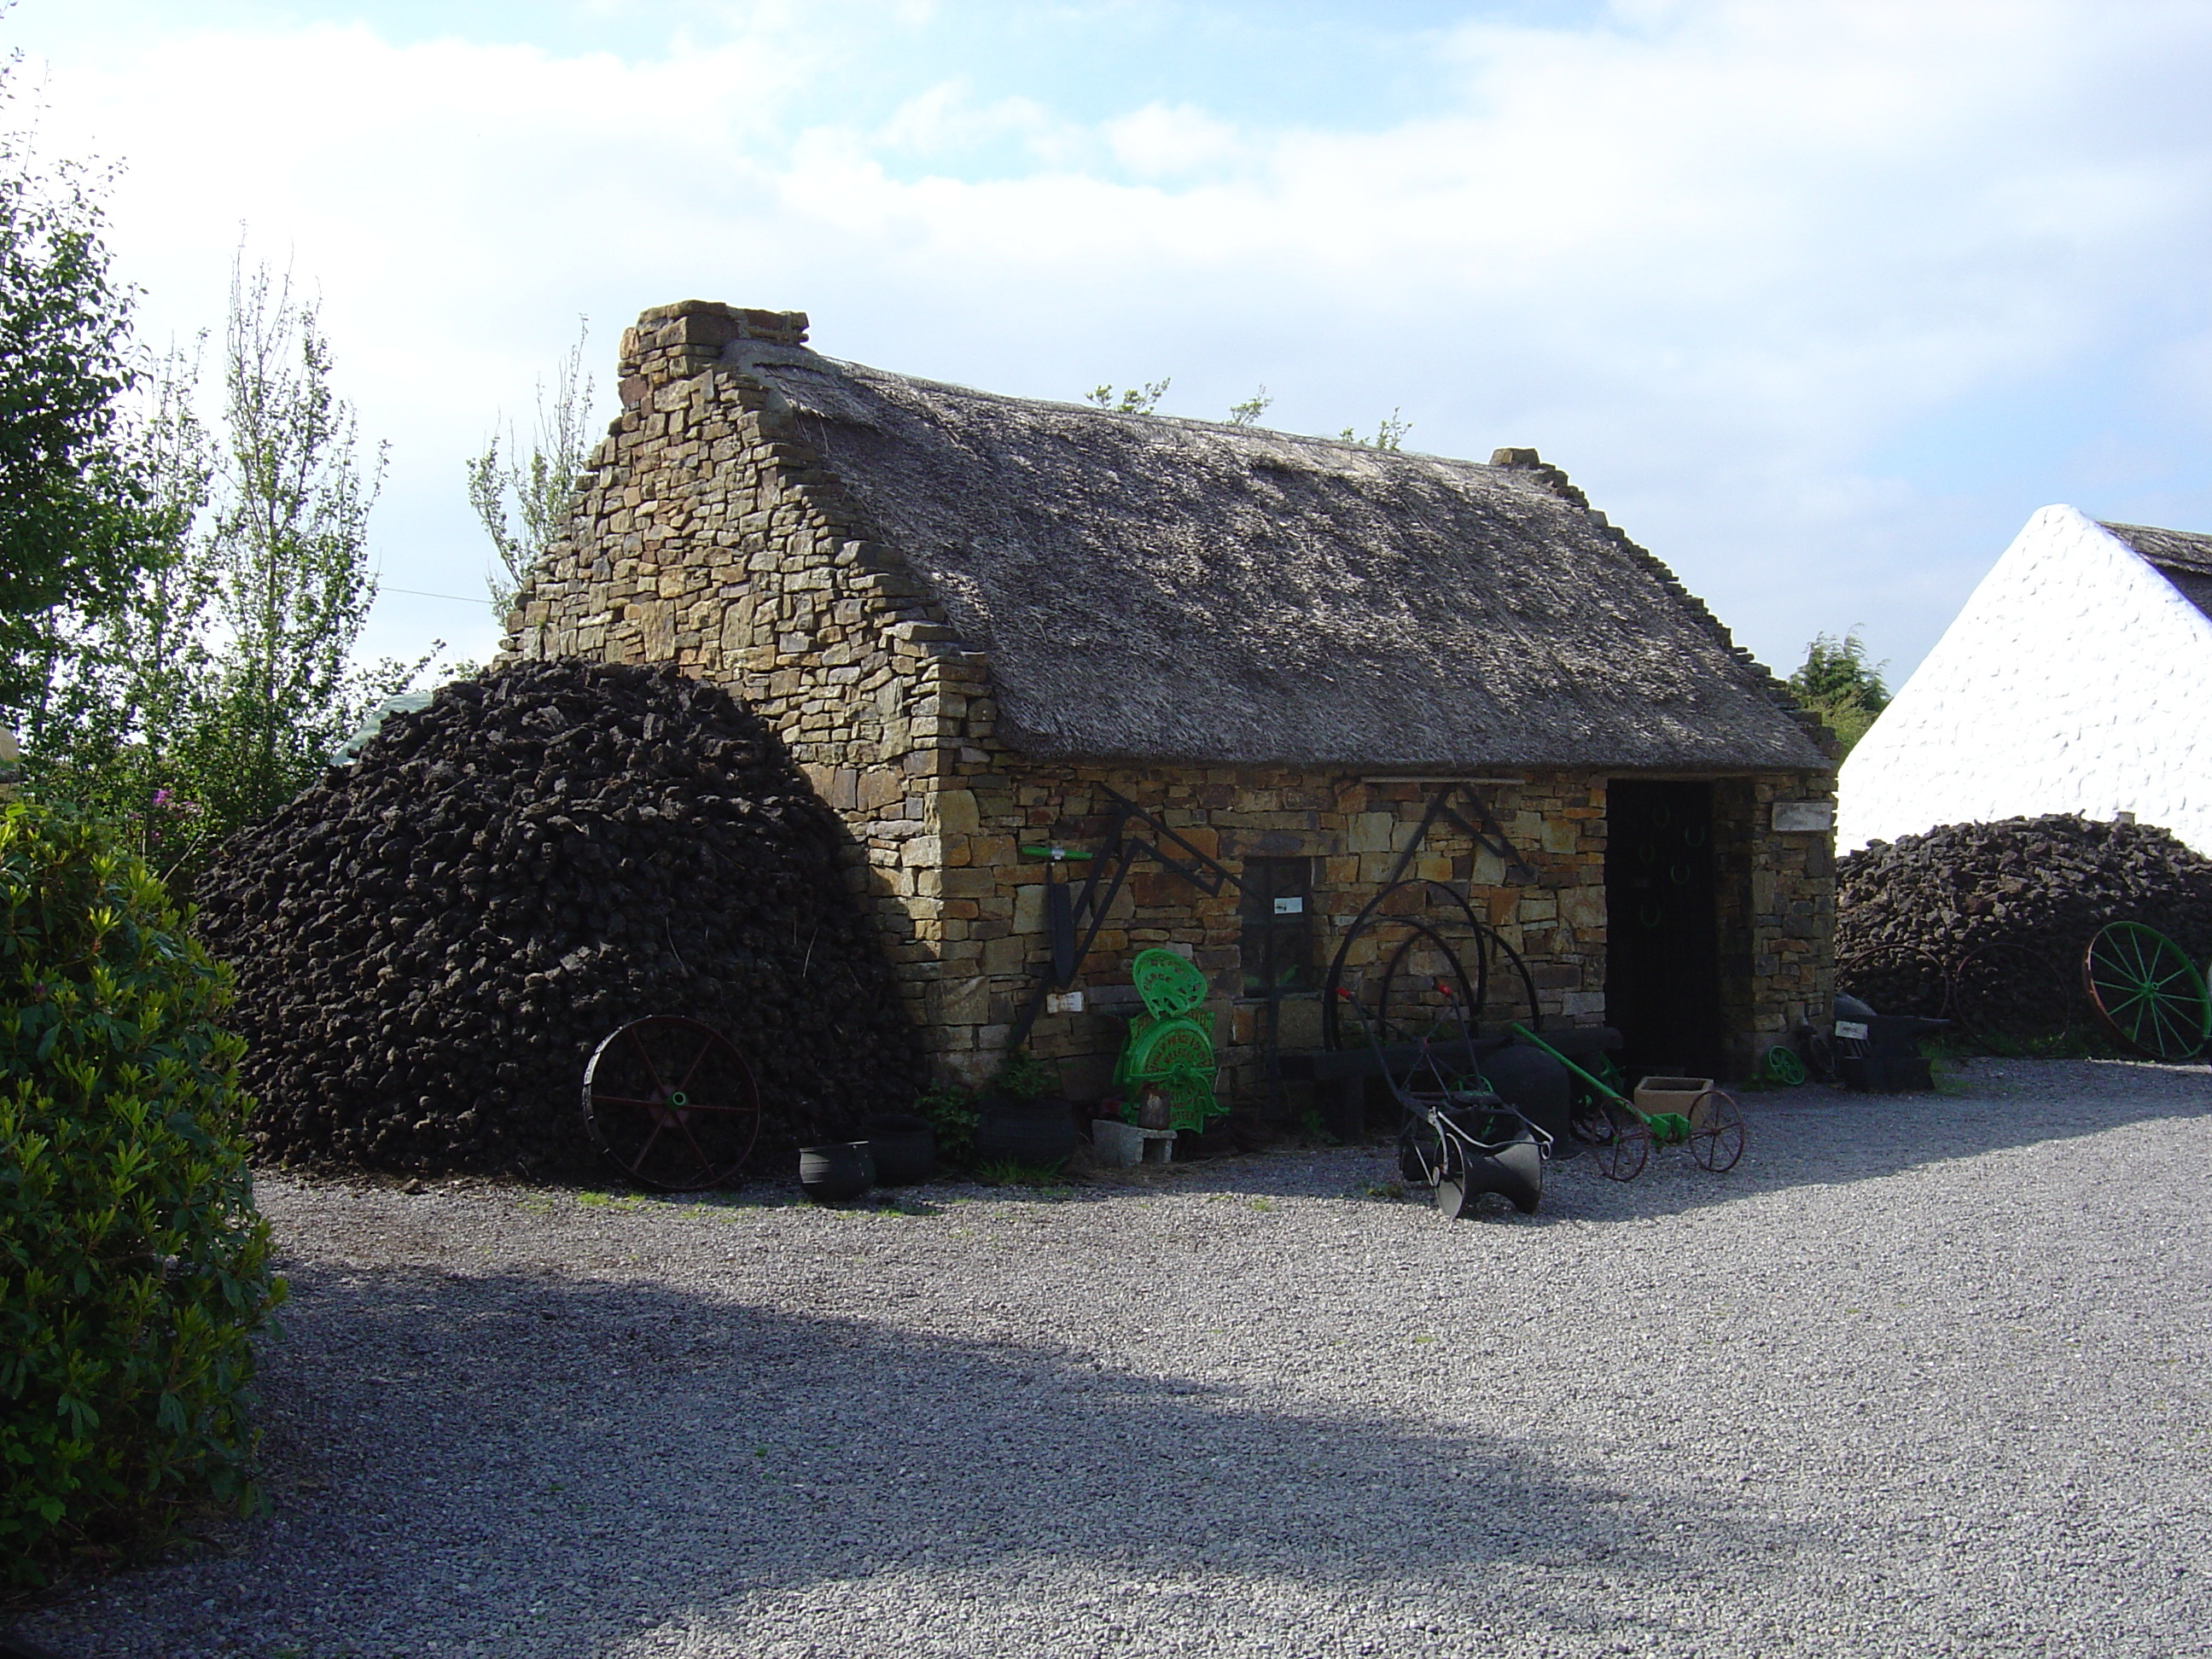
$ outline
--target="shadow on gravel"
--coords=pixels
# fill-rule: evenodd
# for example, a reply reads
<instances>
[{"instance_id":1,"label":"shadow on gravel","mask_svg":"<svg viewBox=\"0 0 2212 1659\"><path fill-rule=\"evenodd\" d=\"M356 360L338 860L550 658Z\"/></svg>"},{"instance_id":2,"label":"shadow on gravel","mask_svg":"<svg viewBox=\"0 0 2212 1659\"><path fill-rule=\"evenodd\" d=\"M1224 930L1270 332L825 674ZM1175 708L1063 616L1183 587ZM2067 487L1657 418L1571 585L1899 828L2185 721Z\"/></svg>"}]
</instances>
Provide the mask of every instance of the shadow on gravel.
<instances>
[{"instance_id":1,"label":"shadow on gravel","mask_svg":"<svg viewBox=\"0 0 2212 1659\"><path fill-rule=\"evenodd\" d=\"M1559 1219L1619 1219L1670 1214L1765 1193L1886 1178L1924 1165L2092 1136L2136 1125L2212 1120L2212 1070L2106 1060L2016 1060L1985 1063L1971 1076L1969 1094L1861 1094L1821 1086L1741 1093L1749 1133L1746 1153L1735 1169L1717 1176L1697 1168L1684 1148L1656 1149L1644 1172L1630 1183L1606 1182L1586 1156L1552 1165L1542 1206L1534 1218L1509 1218L1500 1206L1489 1218L1526 1226ZM1312 1190L1306 1163L1260 1154L1194 1167L1180 1191L1229 1191L1273 1199ZM1389 1177L1389 1146L1344 1150L1370 1154L1377 1179Z\"/></svg>"},{"instance_id":2,"label":"shadow on gravel","mask_svg":"<svg viewBox=\"0 0 2212 1659\"><path fill-rule=\"evenodd\" d=\"M1502 1570L1539 1581L1550 1567L1717 1592L1800 1545L1731 1513L1671 1498L1662 1526L1649 1503L1565 1476L1530 1446L1418 1431L1390 1422L1285 1416L1224 1391L1098 1368L1079 1357L1030 1347L919 1338L831 1316L809 1322L653 1288L520 1276L357 1275L312 1267L296 1274L288 1321L298 1335L265 1366L274 1514L198 1559L118 1579L22 1626L70 1655L593 1654L672 1620L703 1620L744 1595L909 1571L1028 1575L1040 1595L1058 1565L1163 1588L1201 1572L1279 1577L1358 1595L1377 1579L1466 1587ZM1521 1603L1529 1625L1620 1623L1622 1603L1583 1607L1564 1582Z\"/></svg>"}]
</instances>

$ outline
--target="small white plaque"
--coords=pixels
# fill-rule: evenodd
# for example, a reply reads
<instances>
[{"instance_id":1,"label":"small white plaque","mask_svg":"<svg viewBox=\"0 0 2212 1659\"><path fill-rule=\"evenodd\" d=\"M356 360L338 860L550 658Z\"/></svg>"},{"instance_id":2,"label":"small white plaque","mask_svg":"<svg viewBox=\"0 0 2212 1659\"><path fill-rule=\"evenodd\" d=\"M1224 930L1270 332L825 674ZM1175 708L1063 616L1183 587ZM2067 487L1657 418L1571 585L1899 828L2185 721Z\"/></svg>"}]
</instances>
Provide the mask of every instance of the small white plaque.
<instances>
[{"instance_id":1,"label":"small white plaque","mask_svg":"<svg viewBox=\"0 0 2212 1659\"><path fill-rule=\"evenodd\" d=\"M1835 804L1826 801L1775 801L1772 809L1772 829L1779 833L1823 833L1833 830Z\"/></svg>"},{"instance_id":2,"label":"small white plaque","mask_svg":"<svg viewBox=\"0 0 2212 1659\"><path fill-rule=\"evenodd\" d=\"M1273 899L1273 913L1278 915L1291 915L1303 914L1304 902L1302 896L1279 896Z\"/></svg>"},{"instance_id":3,"label":"small white plaque","mask_svg":"<svg viewBox=\"0 0 2212 1659\"><path fill-rule=\"evenodd\" d=\"M1047 1012L1056 1014L1079 1013L1085 1010L1085 994L1080 988L1062 993L1048 994Z\"/></svg>"},{"instance_id":4,"label":"small white plaque","mask_svg":"<svg viewBox=\"0 0 2212 1659\"><path fill-rule=\"evenodd\" d=\"M1864 1041L1869 1039L1870 1033L1869 1025L1863 1022L1857 1022L1839 1020L1834 1023L1834 1036L1844 1039Z\"/></svg>"}]
</instances>

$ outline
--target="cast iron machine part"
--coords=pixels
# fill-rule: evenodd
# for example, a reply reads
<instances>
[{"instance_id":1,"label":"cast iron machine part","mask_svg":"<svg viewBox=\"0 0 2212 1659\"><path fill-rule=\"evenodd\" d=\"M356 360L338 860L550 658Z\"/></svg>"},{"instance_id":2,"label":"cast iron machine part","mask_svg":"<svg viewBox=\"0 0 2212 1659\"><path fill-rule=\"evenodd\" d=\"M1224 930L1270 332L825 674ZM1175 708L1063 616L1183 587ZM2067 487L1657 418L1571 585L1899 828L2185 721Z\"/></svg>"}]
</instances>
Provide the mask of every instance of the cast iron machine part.
<instances>
[{"instance_id":1,"label":"cast iron machine part","mask_svg":"<svg viewBox=\"0 0 2212 1659\"><path fill-rule=\"evenodd\" d=\"M634 1020L611 1032L597 1046L586 1067L581 1103L592 1145L624 1178L659 1191L699 1191L737 1180L758 1135L760 1107L756 1079L741 1054L720 1033L693 1018L662 1015Z\"/></svg>"},{"instance_id":2,"label":"cast iron machine part","mask_svg":"<svg viewBox=\"0 0 2212 1659\"><path fill-rule=\"evenodd\" d=\"M1430 1043L1436 1021L1419 1042L1417 1066L1402 1080L1385 1072L1401 1107L1402 1122L1398 1142L1401 1175L1410 1183L1430 1187L1440 1213L1455 1221L1471 1214L1477 1199L1486 1191L1504 1197L1522 1214L1534 1213L1541 1200L1544 1164L1551 1154L1553 1138L1489 1089L1477 1072L1448 1073ZM1471 1057L1474 1048L1451 987L1437 982L1459 1026L1461 1052ZM1339 988L1337 997L1351 1004L1371 1048L1380 1046L1364 1009L1347 989ZM1417 1087L1416 1076L1425 1069L1433 1087Z\"/></svg>"}]
</instances>

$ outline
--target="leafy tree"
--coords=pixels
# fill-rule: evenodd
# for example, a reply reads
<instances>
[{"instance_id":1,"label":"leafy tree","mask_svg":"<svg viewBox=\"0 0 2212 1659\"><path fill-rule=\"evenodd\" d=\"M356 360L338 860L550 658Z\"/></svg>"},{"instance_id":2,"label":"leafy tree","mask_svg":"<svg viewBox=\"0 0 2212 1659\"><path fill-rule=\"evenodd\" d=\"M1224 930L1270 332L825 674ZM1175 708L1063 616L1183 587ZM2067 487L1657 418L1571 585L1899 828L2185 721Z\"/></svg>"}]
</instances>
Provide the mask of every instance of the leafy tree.
<instances>
[{"instance_id":1,"label":"leafy tree","mask_svg":"<svg viewBox=\"0 0 2212 1659\"><path fill-rule=\"evenodd\" d=\"M188 884L206 849L232 830L272 813L310 781L373 704L410 683L441 647L416 661L359 668L351 657L375 597L365 536L382 468L381 449L364 465L354 411L331 388L331 355L314 305L264 265L248 271L242 254L234 267L224 349L225 420L210 435L192 410L199 361L175 351L139 374L137 396L116 412L109 438L132 481L138 563L118 592L99 607L59 607L46 632L52 651L23 772L34 799L72 802L131 825L138 853L166 878Z\"/></svg>"},{"instance_id":2,"label":"leafy tree","mask_svg":"<svg viewBox=\"0 0 2212 1659\"><path fill-rule=\"evenodd\" d=\"M409 683L431 659L358 672L350 659L377 593L366 544L368 518L380 489L386 452L381 445L363 465L355 412L331 388L332 357L315 301L295 295L290 278L261 265L247 272L242 253L234 265L225 344L225 412L214 519L203 546L216 641L181 759L202 792L200 804L223 829L256 821L274 812L307 785L374 702Z\"/></svg>"},{"instance_id":3,"label":"leafy tree","mask_svg":"<svg viewBox=\"0 0 2212 1659\"><path fill-rule=\"evenodd\" d=\"M147 398L131 419L131 440L145 489L143 508L148 557L132 589L119 603L56 635L64 645L46 691L46 716L33 752L32 780L40 796L69 799L132 827L136 852L166 878L176 873L203 836L193 791L179 766L179 751L198 717L210 661L206 636L213 580L194 540L195 526L208 501L213 465L209 438L191 407L199 362L173 350L143 378Z\"/></svg>"},{"instance_id":4,"label":"leafy tree","mask_svg":"<svg viewBox=\"0 0 2212 1659\"><path fill-rule=\"evenodd\" d=\"M1117 396L1110 383L1100 385L1085 395L1085 401L1111 412L1143 415L1152 414L1171 382L1164 378L1159 381L1146 384L1141 388L1124 388Z\"/></svg>"},{"instance_id":5,"label":"leafy tree","mask_svg":"<svg viewBox=\"0 0 2212 1659\"><path fill-rule=\"evenodd\" d=\"M537 386L538 422L528 459L523 462L511 426L506 436L509 459L502 459L500 437L495 434L484 452L467 463L469 500L494 544L499 562L487 569L487 586L494 614L504 618L531 569L567 529L575 485L589 452L587 422L594 386L581 368L588 321L580 321L577 339L560 364L550 404L543 380ZM515 519L509 519L509 498L514 504Z\"/></svg>"},{"instance_id":6,"label":"leafy tree","mask_svg":"<svg viewBox=\"0 0 2212 1659\"><path fill-rule=\"evenodd\" d=\"M1808 644L1806 660L1790 677L1787 684L1802 708L1817 714L1837 735L1844 754L1848 754L1888 704L1891 696L1881 675L1887 662L1871 663L1856 625L1840 638L1823 632Z\"/></svg>"},{"instance_id":7,"label":"leafy tree","mask_svg":"<svg viewBox=\"0 0 2212 1659\"><path fill-rule=\"evenodd\" d=\"M125 430L125 404L139 376L130 339L133 291L112 278L100 199L105 180L66 161L41 168L29 137L0 132L0 703L34 743L50 714L51 691L70 648L70 632L84 619L108 616L128 598L149 558L156 557L143 514L146 494ZM9 104L14 59L0 68L0 107Z\"/></svg>"}]
</instances>

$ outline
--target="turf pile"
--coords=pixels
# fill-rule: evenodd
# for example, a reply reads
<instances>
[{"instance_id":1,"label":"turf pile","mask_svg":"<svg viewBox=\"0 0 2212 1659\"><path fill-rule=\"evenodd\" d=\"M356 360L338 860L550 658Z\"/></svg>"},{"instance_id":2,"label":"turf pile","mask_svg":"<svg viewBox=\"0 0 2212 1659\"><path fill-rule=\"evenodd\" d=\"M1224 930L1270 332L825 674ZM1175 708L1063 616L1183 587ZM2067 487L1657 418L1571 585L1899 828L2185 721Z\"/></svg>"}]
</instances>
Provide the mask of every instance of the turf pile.
<instances>
[{"instance_id":1,"label":"turf pile","mask_svg":"<svg viewBox=\"0 0 2212 1659\"><path fill-rule=\"evenodd\" d=\"M2084 947L2099 927L2112 921L2141 921L2172 939L2200 964L2212 953L2212 863L2160 828L2056 815L1945 826L1863 848L1838 863L1838 986L1885 1012L1945 1014L1986 1033L2032 1037L2085 1024L2079 971Z\"/></svg>"},{"instance_id":2,"label":"turf pile","mask_svg":"<svg viewBox=\"0 0 2212 1659\"><path fill-rule=\"evenodd\" d=\"M731 1037L758 1076L764 1117L754 1170L772 1166L775 1152L914 1099L921 1068L876 928L843 877L841 822L813 793L766 725L725 693L673 672L568 660L519 665L442 689L428 708L390 718L357 760L222 848L198 891L201 935L237 972L235 1025L248 1042L246 1082L259 1101L252 1131L264 1154L288 1161L404 1171L577 1176L597 1170L579 1105L583 1066L599 1039L633 1018L672 1012L702 1020Z\"/></svg>"}]
</instances>

